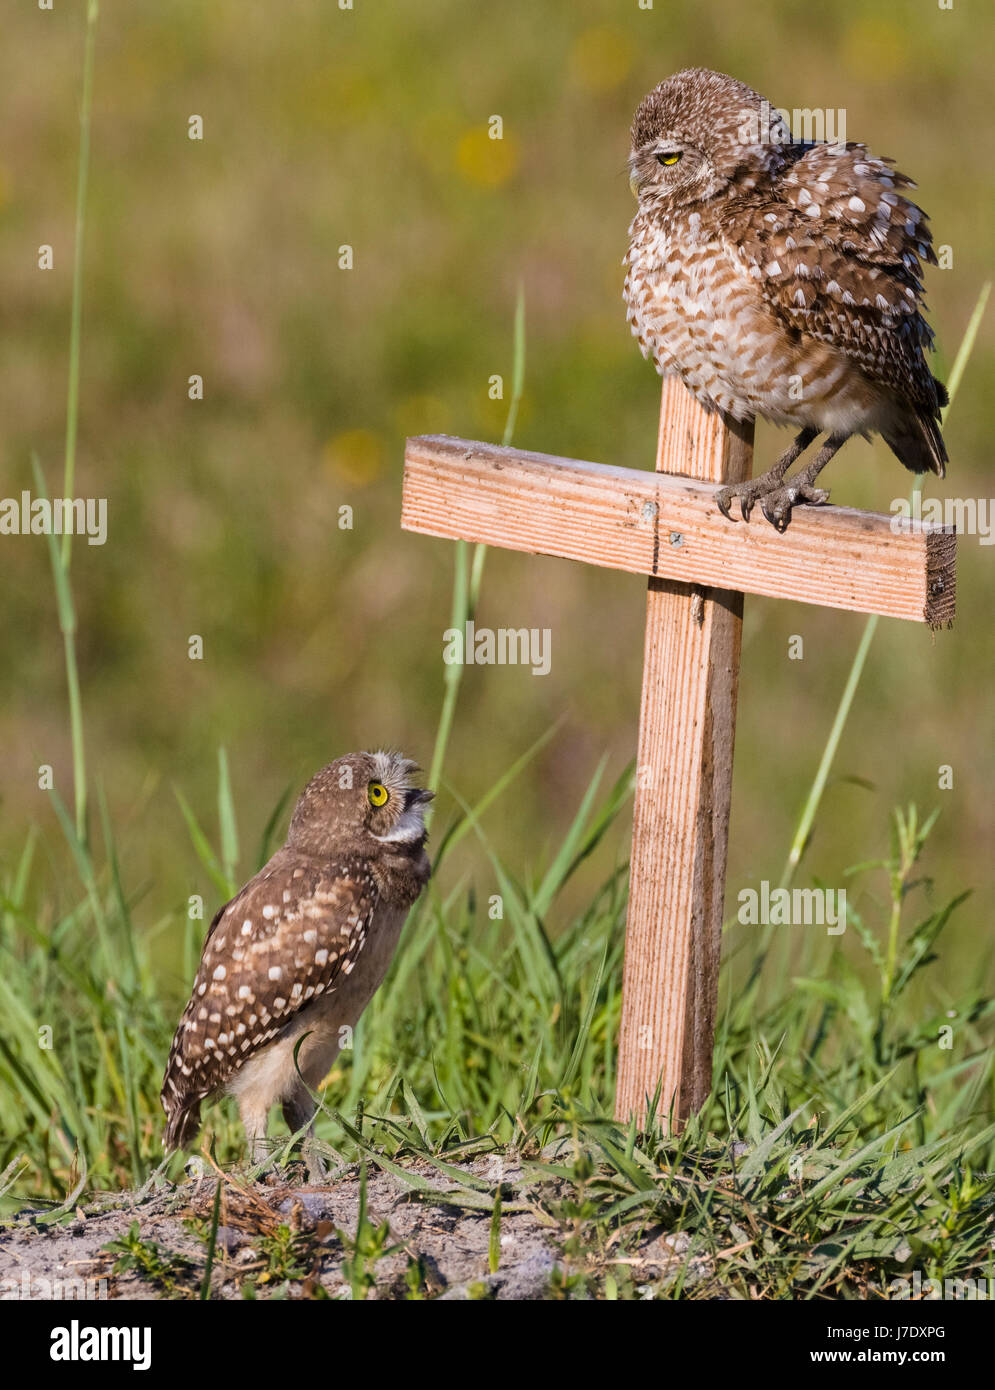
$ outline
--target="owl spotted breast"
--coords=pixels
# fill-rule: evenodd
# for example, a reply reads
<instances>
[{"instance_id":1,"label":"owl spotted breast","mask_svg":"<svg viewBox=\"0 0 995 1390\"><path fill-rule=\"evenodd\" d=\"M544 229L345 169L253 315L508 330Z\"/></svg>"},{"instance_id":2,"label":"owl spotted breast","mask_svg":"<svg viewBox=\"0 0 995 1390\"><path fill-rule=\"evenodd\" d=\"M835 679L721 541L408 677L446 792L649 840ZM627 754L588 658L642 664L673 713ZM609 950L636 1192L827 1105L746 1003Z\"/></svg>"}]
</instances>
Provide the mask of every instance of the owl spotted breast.
<instances>
[{"instance_id":1,"label":"owl spotted breast","mask_svg":"<svg viewBox=\"0 0 995 1390\"><path fill-rule=\"evenodd\" d=\"M633 331L662 374L677 373L702 404L744 421L759 415L800 432L768 473L715 495L720 508L729 519L734 496L746 521L757 501L768 520L783 531L796 504L825 502L829 493L812 486L820 471L851 435L879 432L907 469L944 475L947 453L937 424L948 394L926 364L933 336L922 314L922 262L936 263L926 216L903 192L912 182L861 144L796 143L776 109L750 87L719 73L693 68L666 79L641 102L633 121L629 167L639 207L630 228L624 292ZM787 480L784 474L823 431L828 437L812 462Z\"/></svg>"},{"instance_id":2,"label":"owl spotted breast","mask_svg":"<svg viewBox=\"0 0 995 1390\"><path fill-rule=\"evenodd\" d=\"M268 1111L278 1101L292 1133L307 1126L312 1137L315 1105L312 1095L388 970L406 915L430 876L423 808L433 794L410 784L416 765L398 754L383 752L350 754L325 767L310 781L295 806L286 843L211 922L192 993L174 1036L161 1093L167 1121L164 1143L167 1150L189 1146L197 1134L201 1101L223 1090L235 1095L253 1162L262 1158ZM312 1174L322 1170L313 1150L309 1156Z\"/></svg>"}]
</instances>

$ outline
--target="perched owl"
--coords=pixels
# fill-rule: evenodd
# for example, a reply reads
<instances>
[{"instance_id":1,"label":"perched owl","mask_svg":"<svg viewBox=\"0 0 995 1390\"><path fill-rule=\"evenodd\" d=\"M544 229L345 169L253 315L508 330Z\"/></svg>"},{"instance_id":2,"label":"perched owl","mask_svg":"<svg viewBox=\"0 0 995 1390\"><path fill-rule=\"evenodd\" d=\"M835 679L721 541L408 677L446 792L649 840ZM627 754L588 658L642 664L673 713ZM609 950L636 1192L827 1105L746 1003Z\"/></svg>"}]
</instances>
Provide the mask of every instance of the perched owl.
<instances>
[{"instance_id":1,"label":"perched owl","mask_svg":"<svg viewBox=\"0 0 995 1390\"><path fill-rule=\"evenodd\" d=\"M167 1120L164 1142L167 1151L189 1146L197 1134L201 1101L222 1089L236 1096L252 1160L261 1160L269 1108L279 1100L291 1132L313 1126L315 1104L311 1096L342 1046L344 1029L352 1029L387 972L407 913L430 876L423 808L434 794L409 784L417 765L395 753L352 753L323 768L306 786L293 812L286 843L215 917L209 928L193 990L174 1037L161 1093ZM315 1153L308 1153L313 1174L322 1171Z\"/></svg>"},{"instance_id":2,"label":"perched owl","mask_svg":"<svg viewBox=\"0 0 995 1390\"><path fill-rule=\"evenodd\" d=\"M669 77L641 102L632 125L629 167L639 209L631 225L625 291L629 319L644 354L652 357L661 374L677 373L702 404L742 421L758 416L800 430L792 445L766 474L715 494L725 516L736 496L745 521L758 500L767 519L781 531L789 524L792 504L825 502L829 494L813 486L818 473L851 435L879 432L907 469L943 475L947 455L937 422L948 395L925 361L933 336L922 314L922 263L936 263L925 213L902 193L912 182L859 144L794 143L782 118L756 91L722 74L694 68ZM787 470L823 430L829 435L813 461L786 481Z\"/></svg>"}]
</instances>

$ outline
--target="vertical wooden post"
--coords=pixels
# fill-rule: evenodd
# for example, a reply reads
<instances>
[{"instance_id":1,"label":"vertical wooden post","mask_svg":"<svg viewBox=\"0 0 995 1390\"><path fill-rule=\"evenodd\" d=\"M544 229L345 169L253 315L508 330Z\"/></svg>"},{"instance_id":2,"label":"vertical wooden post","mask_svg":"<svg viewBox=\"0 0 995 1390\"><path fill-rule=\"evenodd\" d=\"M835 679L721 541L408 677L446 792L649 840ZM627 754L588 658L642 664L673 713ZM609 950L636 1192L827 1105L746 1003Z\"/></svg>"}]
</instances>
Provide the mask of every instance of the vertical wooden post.
<instances>
[{"instance_id":1,"label":"vertical wooden post","mask_svg":"<svg viewBox=\"0 0 995 1390\"><path fill-rule=\"evenodd\" d=\"M701 1106L710 1088L728 834L743 594L652 578L649 582L625 956L616 1109L618 1119L643 1121L659 1084L659 1113L681 1118ZM664 378L656 469L717 483L742 481L751 471L753 430L705 412L677 377ZM680 540L661 534L660 547Z\"/></svg>"}]
</instances>

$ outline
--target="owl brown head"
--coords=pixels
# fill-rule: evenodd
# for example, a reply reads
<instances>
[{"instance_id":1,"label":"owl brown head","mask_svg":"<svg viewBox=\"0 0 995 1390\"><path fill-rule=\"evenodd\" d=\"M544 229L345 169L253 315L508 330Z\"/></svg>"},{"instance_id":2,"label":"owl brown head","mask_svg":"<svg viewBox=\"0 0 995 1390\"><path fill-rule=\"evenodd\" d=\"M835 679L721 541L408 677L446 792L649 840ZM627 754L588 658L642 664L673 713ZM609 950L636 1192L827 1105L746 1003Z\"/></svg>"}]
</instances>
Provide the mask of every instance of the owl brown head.
<instances>
[{"instance_id":1,"label":"owl brown head","mask_svg":"<svg viewBox=\"0 0 995 1390\"><path fill-rule=\"evenodd\" d=\"M665 80L646 96L637 109L631 129L630 183L640 203L677 205L705 200L750 169L768 174L785 162L784 147L790 140L790 132L779 113L760 94L734 78L704 69L686 69Z\"/></svg>"},{"instance_id":2,"label":"owl brown head","mask_svg":"<svg viewBox=\"0 0 995 1390\"><path fill-rule=\"evenodd\" d=\"M378 843L420 850L426 839L424 808L435 793L412 786L410 777L419 770L417 764L399 753L384 751L348 753L320 770L306 786L295 807L286 842L293 850L325 858L350 851L375 849Z\"/></svg>"}]
</instances>

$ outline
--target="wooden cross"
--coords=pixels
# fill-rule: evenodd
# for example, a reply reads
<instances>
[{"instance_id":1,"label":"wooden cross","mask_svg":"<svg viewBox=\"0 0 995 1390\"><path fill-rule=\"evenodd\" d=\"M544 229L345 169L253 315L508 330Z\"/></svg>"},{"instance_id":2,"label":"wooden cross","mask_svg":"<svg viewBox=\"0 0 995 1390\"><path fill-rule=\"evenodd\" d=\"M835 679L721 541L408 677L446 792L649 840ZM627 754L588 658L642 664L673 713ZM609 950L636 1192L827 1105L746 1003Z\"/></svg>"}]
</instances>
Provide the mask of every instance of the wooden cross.
<instances>
[{"instance_id":1,"label":"wooden cross","mask_svg":"<svg viewBox=\"0 0 995 1390\"><path fill-rule=\"evenodd\" d=\"M896 530L893 518L841 507L797 508L788 529L780 534L757 513L749 524L728 522L713 502L717 486L750 476L753 430L704 411L677 378L666 378L663 389L655 473L554 457L445 436L412 437L406 447L401 526L410 531L582 561L649 576L616 1103L616 1118L645 1120L654 1093L662 1116L683 1117L701 1106L710 1089L728 835L743 599L745 592L924 622L935 628L954 619L955 530L922 523Z\"/></svg>"}]
</instances>

